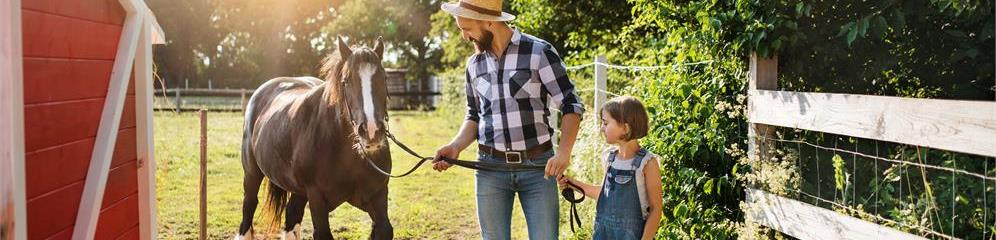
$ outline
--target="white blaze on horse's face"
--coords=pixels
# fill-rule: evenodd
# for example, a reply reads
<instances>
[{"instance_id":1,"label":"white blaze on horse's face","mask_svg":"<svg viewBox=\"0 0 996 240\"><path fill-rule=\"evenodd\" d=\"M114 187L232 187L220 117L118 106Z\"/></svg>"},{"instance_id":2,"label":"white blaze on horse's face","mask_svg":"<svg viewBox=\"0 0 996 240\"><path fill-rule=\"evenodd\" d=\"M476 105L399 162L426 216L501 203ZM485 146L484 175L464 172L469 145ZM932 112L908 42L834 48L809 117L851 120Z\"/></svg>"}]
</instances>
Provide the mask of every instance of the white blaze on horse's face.
<instances>
[{"instance_id":1,"label":"white blaze on horse's face","mask_svg":"<svg viewBox=\"0 0 996 240\"><path fill-rule=\"evenodd\" d=\"M375 113L373 77L377 72L378 68L372 64L364 64L359 67L358 75L359 75L361 82L361 89L363 109L365 120L368 139L374 139L377 128L377 120L375 117ZM378 143L374 142L372 143L368 143L368 148L375 147Z\"/></svg>"}]
</instances>

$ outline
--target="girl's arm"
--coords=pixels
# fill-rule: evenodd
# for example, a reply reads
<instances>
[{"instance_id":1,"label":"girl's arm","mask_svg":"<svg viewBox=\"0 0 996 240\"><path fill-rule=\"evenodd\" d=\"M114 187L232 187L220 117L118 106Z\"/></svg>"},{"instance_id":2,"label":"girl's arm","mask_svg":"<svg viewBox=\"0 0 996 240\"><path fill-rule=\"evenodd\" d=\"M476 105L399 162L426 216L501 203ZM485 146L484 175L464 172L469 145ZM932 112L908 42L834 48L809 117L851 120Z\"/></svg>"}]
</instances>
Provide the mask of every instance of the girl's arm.
<instances>
[{"instance_id":1,"label":"girl's arm","mask_svg":"<svg viewBox=\"0 0 996 240\"><path fill-rule=\"evenodd\" d=\"M658 229L662 214L662 186L660 169L660 165L656 157L653 157L644 168L643 172L645 179L646 195L649 199L648 204L650 209L643 232L643 239L646 240L653 239Z\"/></svg>"}]
</instances>

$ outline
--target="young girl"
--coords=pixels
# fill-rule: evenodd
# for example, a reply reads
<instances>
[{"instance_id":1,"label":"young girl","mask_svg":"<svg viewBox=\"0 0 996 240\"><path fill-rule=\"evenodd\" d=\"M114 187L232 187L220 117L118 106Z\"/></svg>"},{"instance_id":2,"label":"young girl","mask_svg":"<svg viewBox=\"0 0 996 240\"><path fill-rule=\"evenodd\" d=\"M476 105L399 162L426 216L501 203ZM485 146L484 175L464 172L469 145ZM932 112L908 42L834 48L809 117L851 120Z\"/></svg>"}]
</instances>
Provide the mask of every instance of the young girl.
<instances>
[{"instance_id":1,"label":"young girl","mask_svg":"<svg viewBox=\"0 0 996 240\"><path fill-rule=\"evenodd\" d=\"M602 157L606 171L602 185L591 185L562 175L559 181L562 188L570 185L577 186L587 196L597 200L593 239L652 239L657 231L662 212L662 187L658 156L640 147L638 140L646 135L648 130L648 118L643 104L634 97L616 97L607 102L601 110L601 129L607 143L614 146L605 150Z\"/></svg>"}]
</instances>

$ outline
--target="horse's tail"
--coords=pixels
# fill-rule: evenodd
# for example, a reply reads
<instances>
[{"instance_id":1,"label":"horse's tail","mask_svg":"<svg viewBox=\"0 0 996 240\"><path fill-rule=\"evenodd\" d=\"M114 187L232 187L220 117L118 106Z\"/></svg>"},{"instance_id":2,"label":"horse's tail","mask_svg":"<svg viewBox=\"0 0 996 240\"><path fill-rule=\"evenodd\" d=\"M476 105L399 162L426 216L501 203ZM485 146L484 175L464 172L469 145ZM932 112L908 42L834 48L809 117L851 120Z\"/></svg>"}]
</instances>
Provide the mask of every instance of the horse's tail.
<instances>
[{"instance_id":1,"label":"horse's tail","mask_svg":"<svg viewBox=\"0 0 996 240\"><path fill-rule=\"evenodd\" d=\"M267 219L268 232L273 232L279 228L283 213L287 205L289 195L286 190L283 189L271 181L267 180L266 202L263 213L266 217L263 219Z\"/></svg>"}]
</instances>

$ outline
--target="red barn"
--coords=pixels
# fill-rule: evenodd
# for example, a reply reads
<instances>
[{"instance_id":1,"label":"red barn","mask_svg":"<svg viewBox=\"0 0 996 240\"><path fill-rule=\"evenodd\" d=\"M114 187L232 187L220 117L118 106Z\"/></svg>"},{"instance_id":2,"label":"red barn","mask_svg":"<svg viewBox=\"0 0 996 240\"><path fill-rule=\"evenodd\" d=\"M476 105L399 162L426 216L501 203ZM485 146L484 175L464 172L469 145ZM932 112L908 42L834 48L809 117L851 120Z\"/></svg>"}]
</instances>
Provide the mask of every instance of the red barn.
<instances>
[{"instance_id":1,"label":"red barn","mask_svg":"<svg viewBox=\"0 0 996 240\"><path fill-rule=\"evenodd\" d=\"M0 100L0 159L12 166L0 172L9 179L4 195L14 203L6 210L13 213L13 239L147 239L155 237L155 172L152 143L152 110L151 43L162 41L162 32L151 13L142 0L0 0ZM0 206L0 217L5 210Z\"/></svg>"}]
</instances>

